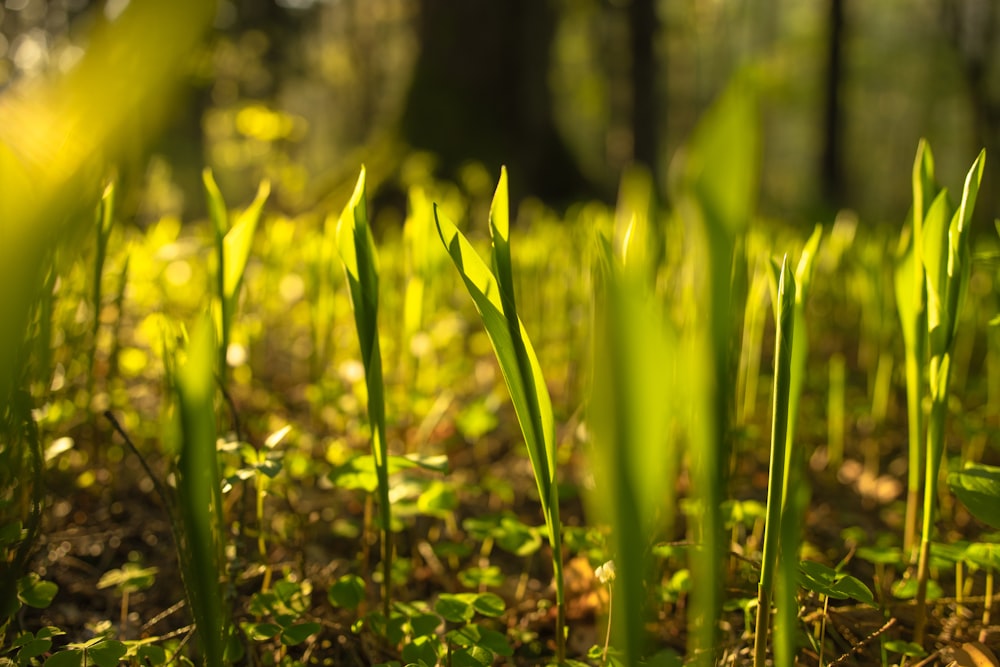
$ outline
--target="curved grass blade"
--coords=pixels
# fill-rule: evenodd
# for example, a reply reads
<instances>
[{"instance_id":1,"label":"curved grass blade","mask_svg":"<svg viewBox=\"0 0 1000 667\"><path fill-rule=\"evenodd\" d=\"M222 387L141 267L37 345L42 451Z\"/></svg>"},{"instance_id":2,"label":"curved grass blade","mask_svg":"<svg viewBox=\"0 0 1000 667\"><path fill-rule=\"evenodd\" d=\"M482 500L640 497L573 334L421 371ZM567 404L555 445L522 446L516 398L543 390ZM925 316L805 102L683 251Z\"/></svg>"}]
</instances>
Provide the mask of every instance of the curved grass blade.
<instances>
[{"instance_id":1,"label":"curved grass blade","mask_svg":"<svg viewBox=\"0 0 1000 667\"><path fill-rule=\"evenodd\" d=\"M563 661L565 650L565 625L561 535L555 468L555 434L551 400L533 347L516 311L510 255L508 202L506 170L502 170L490 213L490 227L492 236L494 275L461 232L434 205L434 213L439 235L461 276L481 316L509 390L528 450L553 551L553 562L558 611L557 626L558 660Z\"/></svg>"},{"instance_id":2,"label":"curved grass blade","mask_svg":"<svg viewBox=\"0 0 1000 667\"><path fill-rule=\"evenodd\" d=\"M379 513L381 528L383 571L383 614L389 618L392 556L390 537L391 513L389 493L387 445L385 435L385 413L382 365L377 323L379 292L378 260L373 237L368 221L366 198L366 169L362 167L353 195L341 214L336 230L339 253L346 274L365 373L368 396L368 413L372 437L371 445L378 485Z\"/></svg>"},{"instance_id":3,"label":"curved grass blade","mask_svg":"<svg viewBox=\"0 0 1000 667\"><path fill-rule=\"evenodd\" d=\"M215 374L217 349L211 320L207 315L195 327L188 347L186 360L177 367L176 388L182 437L178 468L177 482L184 544L180 553L192 613L198 630L206 665L213 667L224 664L225 645L229 630L229 615L223 604L223 594L220 583L224 574L221 501L221 482L217 458L214 404L215 394Z\"/></svg>"}]
</instances>

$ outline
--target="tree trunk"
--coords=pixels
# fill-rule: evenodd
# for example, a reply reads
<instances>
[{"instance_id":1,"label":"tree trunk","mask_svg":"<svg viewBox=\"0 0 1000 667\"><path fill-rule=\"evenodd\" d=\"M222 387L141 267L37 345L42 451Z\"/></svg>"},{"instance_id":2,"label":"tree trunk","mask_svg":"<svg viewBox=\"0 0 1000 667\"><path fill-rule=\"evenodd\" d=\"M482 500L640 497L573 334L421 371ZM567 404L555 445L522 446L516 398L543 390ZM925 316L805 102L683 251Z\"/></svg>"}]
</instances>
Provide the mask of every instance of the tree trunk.
<instances>
[{"instance_id":1,"label":"tree trunk","mask_svg":"<svg viewBox=\"0 0 1000 667\"><path fill-rule=\"evenodd\" d=\"M479 160L496 176L502 163L508 165L512 193L530 193L552 200L567 201L590 193L590 188L558 134L554 121L548 83L549 57L556 17L549 3L543 0L461 0L420 0L418 24L420 50L401 123L402 136L413 148L429 150L440 158L442 171L448 174L468 160Z\"/></svg>"},{"instance_id":2,"label":"tree trunk","mask_svg":"<svg viewBox=\"0 0 1000 667\"><path fill-rule=\"evenodd\" d=\"M824 140L822 154L821 174L825 198L828 204L836 209L842 207L844 196L844 189L841 141L840 91L842 76L842 46L845 39L844 10L845 0L829 0L829 35L823 136Z\"/></svg>"},{"instance_id":3,"label":"tree trunk","mask_svg":"<svg viewBox=\"0 0 1000 667\"><path fill-rule=\"evenodd\" d=\"M629 18L631 38L631 53L633 153L635 162L645 165L650 170L656 191L662 188L659 170L660 152L658 127L663 120L660 116L657 94L657 64L654 48L658 25L655 2L651 0L632 0L629 9Z\"/></svg>"}]
</instances>

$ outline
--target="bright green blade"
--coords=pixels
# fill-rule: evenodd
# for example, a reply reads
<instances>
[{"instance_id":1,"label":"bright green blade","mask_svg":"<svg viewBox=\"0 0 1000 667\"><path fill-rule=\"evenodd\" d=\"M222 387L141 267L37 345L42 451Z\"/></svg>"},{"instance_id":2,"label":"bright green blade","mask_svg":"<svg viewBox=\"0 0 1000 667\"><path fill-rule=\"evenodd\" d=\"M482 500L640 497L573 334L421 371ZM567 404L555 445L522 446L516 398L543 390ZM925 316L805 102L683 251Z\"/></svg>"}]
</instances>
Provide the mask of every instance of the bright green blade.
<instances>
[{"instance_id":1,"label":"bright green blade","mask_svg":"<svg viewBox=\"0 0 1000 667\"><path fill-rule=\"evenodd\" d=\"M557 602L557 658L560 662L565 656L565 606L562 567L562 544L556 476L555 432L551 401L536 354L516 311L510 255L506 173L504 169L496 191L490 213L490 226L493 242L494 275L457 228L441 214L436 204L434 210L439 235L461 276L482 318L508 388L524 436L537 485L553 554L553 563Z\"/></svg>"},{"instance_id":2,"label":"bright green blade","mask_svg":"<svg viewBox=\"0 0 1000 667\"><path fill-rule=\"evenodd\" d=\"M373 238L368 222L365 194L366 182L366 169L362 167L353 195L339 218L336 230L338 249L347 277L363 359L367 369L378 346L377 327L377 318L379 286L378 261Z\"/></svg>"},{"instance_id":3,"label":"bright green blade","mask_svg":"<svg viewBox=\"0 0 1000 667\"><path fill-rule=\"evenodd\" d=\"M930 352L932 356L943 353L949 346L953 329L947 310L948 270L950 247L948 236L952 209L946 189L942 189L928 209L924 222L923 235L923 257L926 274L927 294L927 324L930 336Z\"/></svg>"},{"instance_id":4,"label":"bright green blade","mask_svg":"<svg viewBox=\"0 0 1000 667\"><path fill-rule=\"evenodd\" d=\"M914 279L914 273L917 269L916 264L915 236L912 232L905 237L906 247L899 253L895 268L894 278L895 298L905 345L907 349L917 349L920 340L926 337L926 324L921 321L925 312L924 306L926 299L926 281L921 279L918 283Z\"/></svg>"},{"instance_id":5,"label":"bright green blade","mask_svg":"<svg viewBox=\"0 0 1000 667\"><path fill-rule=\"evenodd\" d=\"M957 329L960 310L965 298L971 273L970 238L971 221L985 165L985 150L982 150L969 170L964 184L961 202L951 221L948 234L949 248L949 260L947 272L951 279L948 284L946 309L953 329Z\"/></svg>"},{"instance_id":6,"label":"bright green blade","mask_svg":"<svg viewBox=\"0 0 1000 667\"><path fill-rule=\"evenodd\" d=\"M349 289L368 387L368 407L373 435L373 445L372 452L380 475L384 474L387 457L387 451L384 435L384 392L377 320L379 297L379 278L377 254L372 233L368 221L366 197L366 169L362 167L353 195L339 218L336 231L339 254L344 267ZM380 478L380 486L387 492L387 478Z\"/></svg>"},{"instance_id":7,"label":"bright green blade","mask_svg":"<svg viewBox=\"0 0 1000 667\"><path fill-rule=\"evenodd\" d=\"M177 477L178 497L181 510L184 540L181 559L185 564L185 581L188 586L192 613L196 623L207 666L223 665L228 616L223 606L220 578L224 571L221 555L222 549L221 481L217 459L214 405L215 393L216 343L211 319L206 316L195 327L187 351L187 359L177 368L176 385L182 438Z\"/></svg>"},{"instance_id":8,"label":"bright green blade","mask_svg":"<svg viewBox=\"0 0 1000 667\"><path fill-rule=\"evenodd\" d=\"M801 546L805 512L809 502L810 488L801 482L805 463L803 448L796 442L796 431L800 400L807 370L809 343L805 307L811 285L815 261L822 238L822 225L817 225L803 249L792 280L786 288L786 294L778 298L790 298L794 300L792 326L780 333L791 345L791 358L789 368L786 426L785 463L783 486L779 565L775 583L776 614L774 622L774 650L776 665L792 665L797 651L798 617L796 567Z\"/></svg>"},{"instance_id":9,"label":"bright green blade","mask_svg":"<svg viewBox=\"0 0 1000 667\"><path fill-rule=\"evenodd\" d=\"M521 378L523 409L517 411L523 430L529 430L533 433L539 463L544 462L544 466L536 468L536 474L540 472L551 485L555 483L556 455L554 441L554 427L550 398L534 351L518 318L514 290L510 248L507 173L504 166L492 203L489 215L495 277L499 287L505 321L514 355L506 361L501 360L501 364L516 364L518 373ZM522 413L530 418L530 429L522 417Z\"/></svg>"},{"instance_id":10,"label":"bright green blade","mask_svg":"<svg viewBox=\"0 0 1000 667\"><path fill-rule=\"evenodd\" d=\"M935 179L933 154L926 139L920 138L912 172L912 178L914 227L918 243L918 257L922 256L919 238L923 228L923 221L932 201L936 198L940 190Z\"/></svg>"},{"instance_id":11,"label":"bright green blade","mask_svg":"<svg viewBox=\"0 0 1000 667\"><path fill-rule=\"evenodd\" d=\"M208 212L216 234L219 239L224 238L229 227L228 220L228 213L224 199L210 168L206 167L202 173L202 178L205 191Z\"/></svg>"},{"instance_id":12,"label":"bright green blade","mask_svg":"<svg viewBox=\"0 0 1000 667\"><path fill-rule=\"evenodd\" d=\"M264 204L270 193L270 183L265 179L260 184L254 200L247 209L240 214L231 228L226 233L224 239L224 258L223 293L225 298L234 300L242 280L250 254L255 230L259 222Z\"/></svg>"},{"instance_id":13,"label":"bright green blade","mask_svg":"<svg viewBox=\"0 0 1000 667\"><path fill-rule=\"evenodd\" d=\"M368 221L366 197L366 169L362 167L354 192L338 221L336 232L339 254L346 274L364 368L368 397L368 413L372 436L371 447L376 469L383 550L383 614L389 616L392 552L389 536L391 527L391 508L389 498L388 459L385 431L385 409L383 375L377 321L379 297L379 281L378 260L373 236Z\"/></svg>"},{"instance_id":14,"label":"bright green blade","mask_svg":"<svg viewBox=\"0 0 1000 667\"><path fill-rule=\"evenodd\" d=\"M509 320L498 280L465 237L435 206L435 218L440 236L463 280L482 318L510 393L526 443L541 498L547 514L554 482L554 421L550 399L534 349L520 321L516 319L516 312L512 312ZM519 349L523 350L524 359L519 358ZM514 330L521 344L515 343ZM495 255L504 258L502 249ZM507 309L513 310L514 304L510 302Z\"/></svg>"}]
</instances>

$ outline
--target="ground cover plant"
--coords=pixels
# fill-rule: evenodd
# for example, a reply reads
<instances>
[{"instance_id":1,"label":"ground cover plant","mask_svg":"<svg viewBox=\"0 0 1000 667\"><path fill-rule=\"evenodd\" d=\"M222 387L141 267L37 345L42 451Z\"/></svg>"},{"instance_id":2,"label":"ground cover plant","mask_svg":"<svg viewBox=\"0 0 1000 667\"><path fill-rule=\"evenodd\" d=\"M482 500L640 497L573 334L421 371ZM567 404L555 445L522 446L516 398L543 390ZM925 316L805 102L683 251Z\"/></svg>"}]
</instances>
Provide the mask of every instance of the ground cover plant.
<instances>
[{"instance_id":1,"label":"ground cover plant","mask_svg":"<svg viewBox=\"0 0 1000 667\"><path fill-rule=\"evenodd\" d=\"M364 166L348 201L292 218L268 209L268 183L232 213L209 170L203 176L209 220L159 219L144 229L116 217L115 183L43 182L56 211L26 195L7 207L27 224L53 216L70 222L19 230L1 256L29 249L40 261L6 266L24 293L0 298L4 326L0 359L0 661L18 665L209 665L768 664L997 664L992 613L1000 489L998 458L997 236L971 226L986 155L974 158L956 207L937 183L929 145L920 142L911 177L914 204L902 237L841 217L808 230L754 217L759 139L752 84L741 79L706 114L677 167L669 207L657 207L641 169L625 175L617 207L582 203L558 214L534 202L510 211L506 169L486 202L412 169L403 228L379 227ZM57 243L49 237L62 229L85 242Z\"/></svg>"}]
</instances>

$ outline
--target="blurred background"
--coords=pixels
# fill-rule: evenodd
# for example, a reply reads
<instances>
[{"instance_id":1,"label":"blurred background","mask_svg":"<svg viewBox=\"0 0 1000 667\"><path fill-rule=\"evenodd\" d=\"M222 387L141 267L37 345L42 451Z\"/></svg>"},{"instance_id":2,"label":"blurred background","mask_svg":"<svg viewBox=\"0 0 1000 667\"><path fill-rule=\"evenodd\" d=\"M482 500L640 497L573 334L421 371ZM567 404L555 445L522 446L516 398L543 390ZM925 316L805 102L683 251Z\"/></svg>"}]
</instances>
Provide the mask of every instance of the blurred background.
<instances>
[{"instance_id":1,"label":"blurred background","mask_svg":"<svg viewBox=\"0 0 1000 667\"><path fill-rule=\"evenodd\" d=\"M139 219L203 214L200 169L209 164L231 202L249 201L261 176L272 178L277 205L289 212L344 205L362 162L384 211L402 210L406 185L427 175L450 179L472 193L491 190L502 163L509 167L513 197L536 196L555 208L583 199L613 200L624 167L644 163L665 199L672 161L704 109L737 72L752 79L760 95L764 136L760 214L807 225L850 207L866 223L899 225L910 203L910 170L919 137L926 136L934 147L939 173L954 191L980 146L1000 158L1000 65L996 35L1000 13L997 0L757 0L222 0L203 50L192 55L187 87L174 103L167 128L149 150L140 151L121 169L138 194L130 200ZM82 54L94 23L114 19L130 0L4 0L0 8L0 87L72 67ZM996 158L988 162L978 213L990 222L996 214Z\"/></svg>"}]
</instances>

